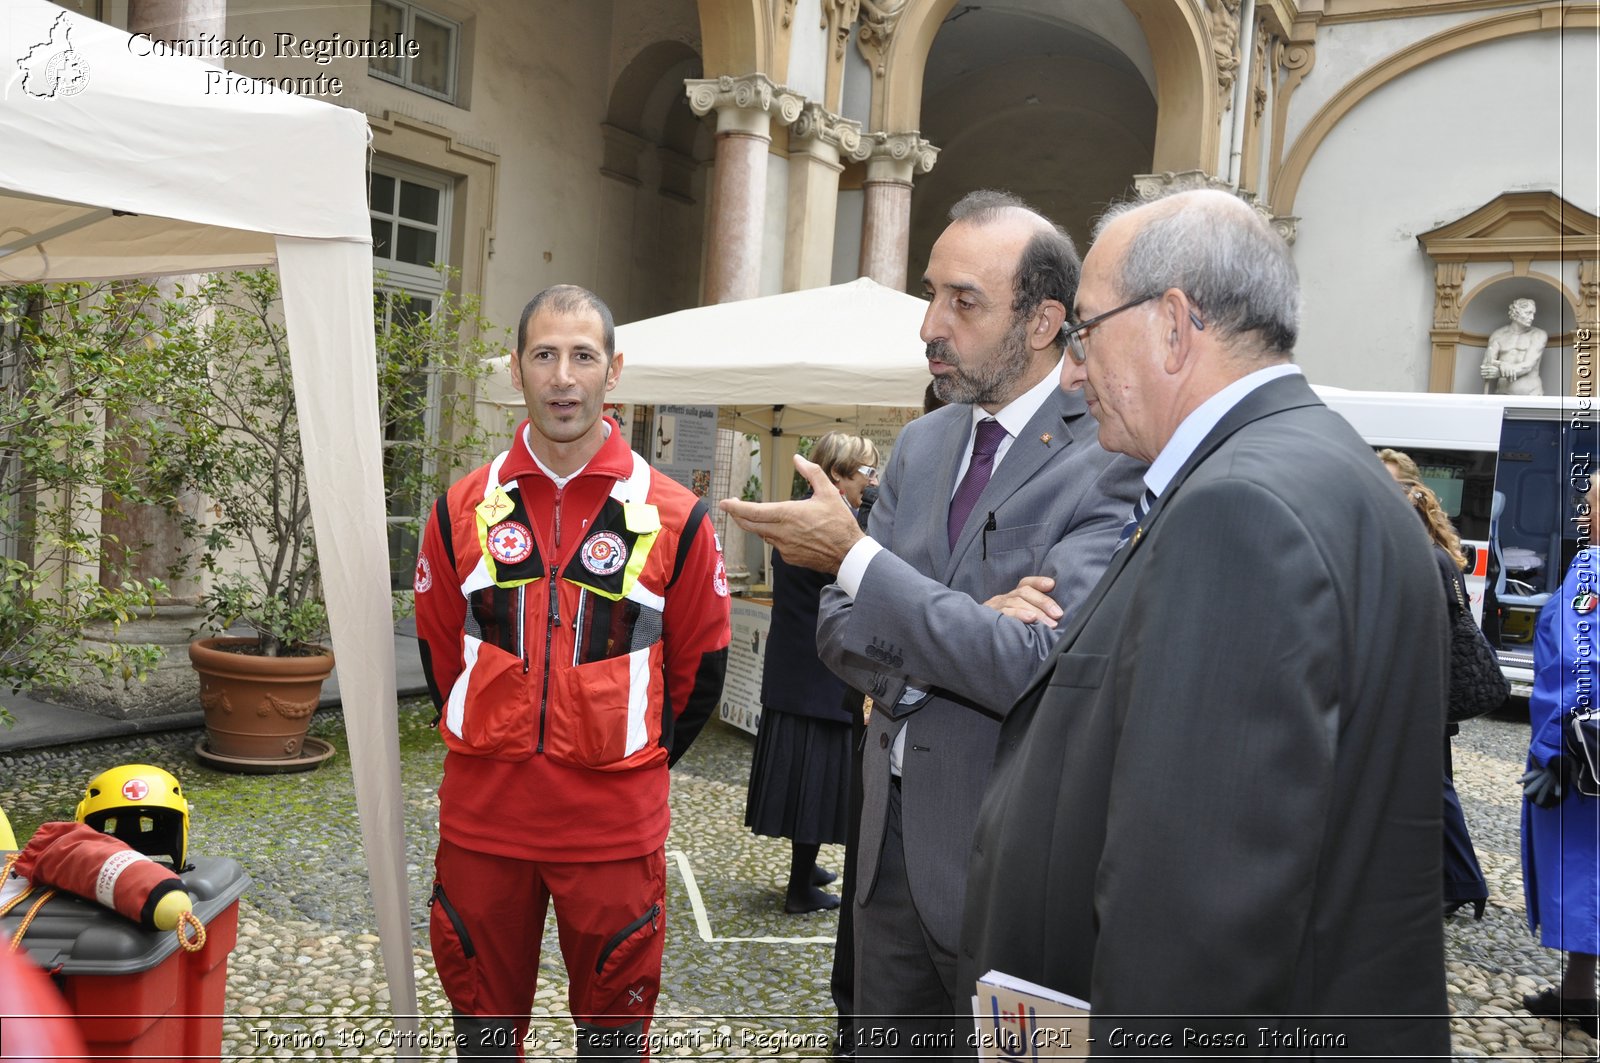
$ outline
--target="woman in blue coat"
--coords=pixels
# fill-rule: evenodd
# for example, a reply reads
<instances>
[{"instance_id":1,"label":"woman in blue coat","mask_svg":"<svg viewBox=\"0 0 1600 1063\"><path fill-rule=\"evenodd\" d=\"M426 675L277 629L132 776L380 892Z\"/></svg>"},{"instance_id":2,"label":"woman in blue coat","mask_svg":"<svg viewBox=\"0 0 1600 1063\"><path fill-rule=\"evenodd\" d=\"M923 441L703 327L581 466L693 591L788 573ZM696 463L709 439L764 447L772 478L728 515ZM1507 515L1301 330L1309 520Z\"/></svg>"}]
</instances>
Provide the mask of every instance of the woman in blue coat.
<instances>
[{"instance_id":1,"label":"woman in blue coat","mask_svg":"<svg viewBox=\"0 0 1600 1063\"><path fill-rule=\"evenodd\" d=\"M1596 954L1600 952L1600 798L1584 795L1574 784L1576 765L1565 751L1564 728L1572 709L1591 707L1600 693L1595 686L1600 661L1600 547L1586 547L1577 554L1559 590L1542 608L1535 627L1535 682L1529 705L1531 732L1522 810L1522 851L1526 907L1530 928L1539 930L1541 944L1567 953L1562 983L1523 998L1528 1012L1576 1023L1593 1036L1596 1032ZM1591 543L1600 527L1600 478L1594 480L1587 496Z\"/></svg>"}]
</instances>

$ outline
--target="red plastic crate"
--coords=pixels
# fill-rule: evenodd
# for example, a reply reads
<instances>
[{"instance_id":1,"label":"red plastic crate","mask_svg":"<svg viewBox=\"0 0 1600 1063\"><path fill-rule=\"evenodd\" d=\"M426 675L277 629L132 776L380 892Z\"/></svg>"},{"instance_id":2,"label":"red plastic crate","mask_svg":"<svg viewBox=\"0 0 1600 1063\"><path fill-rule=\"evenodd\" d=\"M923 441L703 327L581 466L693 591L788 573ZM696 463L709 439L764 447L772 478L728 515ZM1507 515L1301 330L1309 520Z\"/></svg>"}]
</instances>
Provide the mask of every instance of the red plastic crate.
<instances>
[{"instance_id":1,"label":"red plastic crate","mask_svg":"<svg viewBox=\"0 0 1600 1063\"><path fill-rule=\"evenodd\" d=\"M52 973L75 1017L92 1059L143 1057L159 1059L220 1060L227 959L237 941L238 900L249 880L233 860L195 858L195 867L181 877L194 902L194 913L206 928L205 947L193 953L180 949L173 932L152 932L91 901L59 893L42 908L22 940L34 962ZM0 933L8 942L28 906L26 902L0 923Z\"/></svg>"}]
</instances>

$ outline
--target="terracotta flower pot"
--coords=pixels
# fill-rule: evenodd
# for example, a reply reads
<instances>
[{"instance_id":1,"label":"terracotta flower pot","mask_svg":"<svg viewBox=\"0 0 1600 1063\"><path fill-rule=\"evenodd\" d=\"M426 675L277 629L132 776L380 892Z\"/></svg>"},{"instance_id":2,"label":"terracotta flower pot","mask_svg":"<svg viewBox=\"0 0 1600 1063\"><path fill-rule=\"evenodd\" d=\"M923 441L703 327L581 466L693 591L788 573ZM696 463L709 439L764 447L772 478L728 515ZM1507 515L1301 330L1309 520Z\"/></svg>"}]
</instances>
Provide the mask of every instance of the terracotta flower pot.
<instances>
[{"instance_id":1,"label":"terracotta flower pot","mask_svg":"<svg viewBox=\"0 0 1600 1063\"><path fill-rule=\"evenodd\" d=\"M323 648L318 656L274 657L228 651L227 647L255 645L255 638L219 637L195 640L188 645L191 662L200 678L200 695L211 751L223 757L265 760L286 760L301 756L307 730L319 700L322 684L334 667L333 653Z\"/></svg>"}]
</instances>

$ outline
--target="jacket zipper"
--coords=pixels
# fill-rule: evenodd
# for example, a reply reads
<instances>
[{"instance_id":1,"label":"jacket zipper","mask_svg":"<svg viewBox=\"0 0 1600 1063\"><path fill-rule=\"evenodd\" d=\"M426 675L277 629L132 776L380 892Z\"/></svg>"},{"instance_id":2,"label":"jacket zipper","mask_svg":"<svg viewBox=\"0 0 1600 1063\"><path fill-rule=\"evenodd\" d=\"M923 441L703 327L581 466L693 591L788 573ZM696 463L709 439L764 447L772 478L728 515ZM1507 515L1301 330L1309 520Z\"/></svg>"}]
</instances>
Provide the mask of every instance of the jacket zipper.
<instances>
[{"instance_id":1,"label":"jacket zipper","mask_svg":"<svg viewBox=\"0 0 1600 1063\"><path fill-rule=\"evenodd\" d=\"M549 570L550 581L549 588L549 609L547 618L544 651L544 662L539 720L539 734L536 752L543 753L544 746L549 689L550 667L554 630L561 625L558 603L557 566L552 564Z\"/></svg>"},{"instance_id":2,"label":"jacket zipper","mask_svg":"<svg viewBox=\"0 0 1600 1063\"><path fill-rule=\"evenodd\" d=\"M657 921L663 909L659 901L643 914L608 940L601 952L595 966L595 974L600 974L606 962L612 954L626 939L649 923L653 932L657 927Z\"/></svg>"},{"instance_id":3,"label":"jacket zipper","mask_svg":"<svg viewBox=\"0 0 1600 1063\"><path fill-rule=\"evenodd\" d=\"M549 568L548 612L545 633L544 656L538 730L537 753L543 753L546 729L551 656L554 630L561 625L558 600L558 567L553 561ZM561 518L563 487L555 491L554 514L555 553L559 556L561 536Z\"/></svg>"},{"instance_id":4,"label":"jacket zipper","mask_svg":"<svg viewBox=\"0 0 1600 1063\"><path fill-rule=\"evenodd\" d=\"M438 903L457 934L461 945L464 957L470 959L475 957L475 950L468 932L457 914L448 901L441 882L434 882L433 895L430 899L429 904Z\"/></svg>"},{"instance_id":5,"label":"jacket zipper","mask_svg":"<svg viewBox=\"0 0 1600 1063\"><path fill-rule=\"evenodd\" d=\"M587 602L591 594L586 590L582 590L580 594L574 622L574 648L572 658L572 664L574 668L578 667L582 644L582 634L584 630L584 620Z\"/></svg>"},{"instance_id":6,"label":"jacket zipper","mask_svg":"<svg viewBox=\"0 0 1600 1063\"><path fill-rule=\"evenodd\" d=\"M524 676L528 674L530 668L526 642L525 584L517 588L517 618L518 630L517 634L518 650L523 666L522 670Z\"/></svg>"}]
</instances>

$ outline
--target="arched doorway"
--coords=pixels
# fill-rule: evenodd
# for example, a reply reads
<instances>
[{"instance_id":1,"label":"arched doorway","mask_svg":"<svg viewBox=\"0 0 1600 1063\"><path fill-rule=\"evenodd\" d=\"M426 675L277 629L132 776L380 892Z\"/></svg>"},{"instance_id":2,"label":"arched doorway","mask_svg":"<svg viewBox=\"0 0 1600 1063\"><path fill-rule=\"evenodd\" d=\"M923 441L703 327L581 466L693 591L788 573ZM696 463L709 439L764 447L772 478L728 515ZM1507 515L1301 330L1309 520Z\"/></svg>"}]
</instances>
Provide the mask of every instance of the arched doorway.
<instances>
[{"instance_id":1,"label":"arched doorway","mask_svg":"<svg viewBox=\"0 0 1600 1063\"><path fill-rule=\"evenodd\" d=\"M600 170L604 183L600 233L599 281L620 323L698 305L705 210L705 168L713 153L711 130L691 111L683 89L685 79L701 77L701 57L686 43L671 40L654 42L637 51L614 82L602 133L603 158Z\"/></svg>"},{"instance_id":2,"label":"arched doorway","mask_svg":"<svg viewBox=\"0 0 1600 1063\"><path fill-rule=\"evenodd\" d=\"M1138 22L1123 4L1061 5L1025 0L958 6L949 11L928 53L923 80L921 127L923 135L941 149L938 165L916 184L913 196L908 277L913 289L952 204L970 190L992 186L1015 192L1063 225L1085 247L1092 218L1109 203L1129 192L1134 175L1149 172L1155 152L1157 115L1154 64Z\"/></svg>"}]
</instances>

